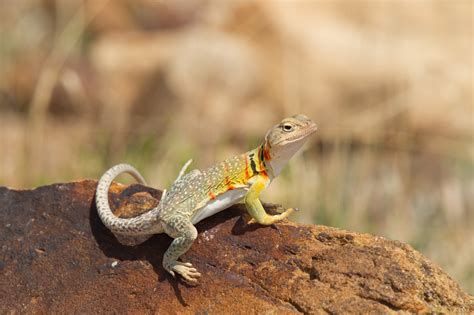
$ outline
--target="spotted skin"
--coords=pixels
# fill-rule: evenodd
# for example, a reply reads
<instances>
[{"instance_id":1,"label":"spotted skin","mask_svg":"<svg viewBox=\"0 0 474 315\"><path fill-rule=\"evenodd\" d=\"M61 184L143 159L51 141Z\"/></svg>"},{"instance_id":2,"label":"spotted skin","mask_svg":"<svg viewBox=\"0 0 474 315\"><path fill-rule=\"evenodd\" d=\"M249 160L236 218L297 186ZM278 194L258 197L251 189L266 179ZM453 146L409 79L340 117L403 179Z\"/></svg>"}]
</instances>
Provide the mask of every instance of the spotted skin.
<instances>
[{"instance_id":1,"label":"spotted skin","mask_svg":"<svg viewBox=\"0 0 474 315\"><path fill-rule=\"evenodd\" d=\"M114 215L110 209L108 201L108 191L113 180L117 176L122 173L128 173L134 177L141 184L146 185L146 182L137 170L131 166L126 164L119 164L108 170L100 179L96 191L96 205L100 219L112 232L119 234L130 236L137 236L157 234L163 232L163 229L161 225L156 219L158 216L159 209L158 207L137 217L124 219Z\"/></svg>"},{"instance_id":2,"label":"spotted skin","mask_svg":"<svg viewBox=\"0 0 474 315\"><path fill-rule=\"evenodd\" d=\"M316 129L316 125L307 117L301 114L286 118L269 130L262 145L253 150L218 163L202 171L196 169L184 174L190 160L185 164L178 177L169 190L164 193L160 202L155 208L134 218L118 218L112 213L108 201L107 193L114 178L124 172L132 175L138 182L145 184L144 179L135 168L126 164L120 164L109 169L99 180L96 195L96 204L101 221L115 234L134 236L146 236L164 232L174 239L164 255L163 266L173 277L177 273L187 281L196 282L201 275L191 264L178 261L179 257L189 249L197 236L197 231L193 224L242 200L243 200L253 222L265 225L270 225L287 217L295 210L291 208L278 215L267 215L259 199L260 194L280 172L282 168Z\"/></svg>"}]
</instances>

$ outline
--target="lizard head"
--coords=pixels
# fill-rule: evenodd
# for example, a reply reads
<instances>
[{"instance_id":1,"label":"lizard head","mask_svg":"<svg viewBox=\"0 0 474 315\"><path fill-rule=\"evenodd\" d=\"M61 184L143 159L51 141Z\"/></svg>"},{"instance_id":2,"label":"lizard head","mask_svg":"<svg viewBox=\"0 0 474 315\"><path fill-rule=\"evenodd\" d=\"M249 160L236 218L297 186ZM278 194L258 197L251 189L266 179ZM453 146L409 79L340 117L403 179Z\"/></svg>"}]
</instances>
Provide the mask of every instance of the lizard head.
<instances>
[{"instance_id":1,"label":"lizard head","mask_svg":"<svg viewBox=\"0 0 474 315\"><path fill-rule=\"evenodd\" d=\"M315 123L308 117L302 114L298 114L284 119L278 124L272 127L266 134L264 148L266 162L269 162L274 175L278 175L283 167L294 154L299 150L309 137L312 134L316 131L317 127Z\"/></svg>"}]
</instances>

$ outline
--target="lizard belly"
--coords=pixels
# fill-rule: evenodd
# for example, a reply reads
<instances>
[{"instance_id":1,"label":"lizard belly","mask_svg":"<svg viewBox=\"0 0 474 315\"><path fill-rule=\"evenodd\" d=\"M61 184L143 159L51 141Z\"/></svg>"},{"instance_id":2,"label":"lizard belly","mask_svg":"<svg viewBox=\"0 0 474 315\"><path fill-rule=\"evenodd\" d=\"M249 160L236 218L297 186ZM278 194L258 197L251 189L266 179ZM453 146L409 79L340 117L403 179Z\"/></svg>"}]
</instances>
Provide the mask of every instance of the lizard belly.
<instances>
[{"instance_id":1,"label":"lizard belly","mask_svg":"<svg viewBox=\"0 0 474 315\"><path fill-rule=\"evenodd\" d=\"M195 224L206 218L215 214L231 206L236 203L244 197L247 191L247 188L237 188L239 189L230 190L218 196L214 199L209 201L206 205L199 209L197 209L191 221L194 225Z\"/></svg>"}]
</instances>

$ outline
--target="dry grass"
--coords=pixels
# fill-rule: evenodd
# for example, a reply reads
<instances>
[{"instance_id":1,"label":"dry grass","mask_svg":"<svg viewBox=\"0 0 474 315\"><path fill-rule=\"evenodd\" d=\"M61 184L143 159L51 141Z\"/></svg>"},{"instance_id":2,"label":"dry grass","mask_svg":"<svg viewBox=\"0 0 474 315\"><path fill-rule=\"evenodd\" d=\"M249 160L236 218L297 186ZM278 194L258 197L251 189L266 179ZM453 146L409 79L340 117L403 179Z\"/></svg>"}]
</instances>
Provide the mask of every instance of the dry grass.
<instances>
[{"instance_id":1,"label":"dry grass","mask_svg":"<svg viewBox=\"0 0 474 315\"><path fill-rule=\"evenodd\" d=\"M14 187L26 187L90 177L97 178L112 163L128 162L137 166L153 186L164 187L172 181L184 161L193 156L195 167L203 167L258 144L266 129L285 115L302 111L318 122L319 131L266 193L264 199L302 208L295 220L373 233L408 242L439 264L469 292L474 292L474 241L473 88L473 9L471 1L277 1L179 2L172 4L159 1L28 1L0 3L0 184Z\"/></svg>"}]
</instances>

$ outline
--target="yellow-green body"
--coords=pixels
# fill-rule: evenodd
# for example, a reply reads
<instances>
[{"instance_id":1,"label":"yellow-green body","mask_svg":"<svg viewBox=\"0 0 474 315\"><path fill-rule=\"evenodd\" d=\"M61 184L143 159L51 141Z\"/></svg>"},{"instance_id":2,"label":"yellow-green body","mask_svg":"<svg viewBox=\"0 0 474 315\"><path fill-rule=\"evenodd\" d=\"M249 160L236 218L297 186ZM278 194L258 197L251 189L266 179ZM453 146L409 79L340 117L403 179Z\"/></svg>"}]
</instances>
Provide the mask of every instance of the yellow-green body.
<instances>
[{"instance_id":1,"label":"yellow-green body","mask_svg":"<svg viewBox=\"0 0 474 315\"><path fill-rule=\"evenodd\" d=\"M132 174L140 183L145 183L142 177L132 166L125 164L115 166L107 171L99 181L96 197L96 204L100 218L109 229L116 234L123 235L138 236L149 235L163 232L174 238L163 259L163 265L166 270L173 275L177 272L188 281L196 281L200 275L190 263L183 263L176 260L188 250L197 236L197 231L194 224L238 202L243 200L253 222L265 225L270 225L287 217L295 210L291 208L278 215L267 215L259 199L260 194L280 172L282 168L306 140L308 136L316 130L316 125L307 117L301 114L285 119L268 132L262 145L253 150L218 163L202 171L196 169L183 175L190 161L183 168L170 190L165 192L157 207L137 217L128 219L118 218L113 215L108 204L107 193L113 179L121 173L126 172Z\"/></svg>"},{"instance_id":2,"label":"yellow-green body","mask_svg":"<svg viewBox=\"0 0 474 315\"><path fill-rule=\"evenodd\" d=\"M178 213L190 219L193 224L240 201L247 195L250 188L256 182L263 184L262 189L270 183L271 179L265 166L265 161L263 157L264 145L259 148L215 164L207 169L202 171L194 170L179 179L166 194L165 198L168 209L164 211L163 215L175 215ZM184 208L182 203L187 203Z\"/></svg>"}]
</instances>

